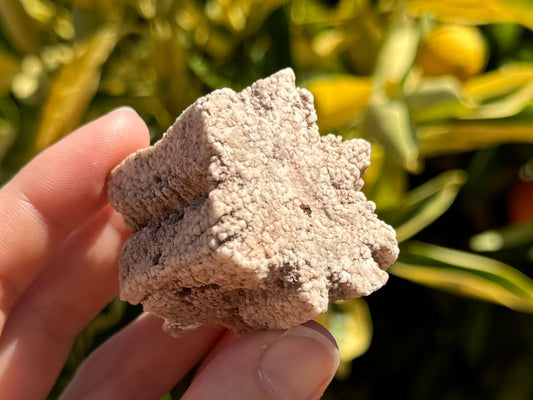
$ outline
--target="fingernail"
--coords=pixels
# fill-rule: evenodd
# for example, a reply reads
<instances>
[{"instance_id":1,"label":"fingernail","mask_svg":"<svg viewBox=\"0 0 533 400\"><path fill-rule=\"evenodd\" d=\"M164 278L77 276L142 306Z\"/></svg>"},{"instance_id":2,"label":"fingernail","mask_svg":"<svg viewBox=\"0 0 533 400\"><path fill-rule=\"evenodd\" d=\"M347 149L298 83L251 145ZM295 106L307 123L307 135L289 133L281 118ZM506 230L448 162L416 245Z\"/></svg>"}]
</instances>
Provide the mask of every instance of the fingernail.
<instances>
[{"instance_id":1,"label":"fingernail","mask_svg":"<svg viewBox=\"0 0 533 400\"><path fill-rule=\"evenodd\" d=\"M128 111L136 114L137 115L138 115L137 111L133 108L131 106L123 105L118 107L117 107L109 111L107 114L110 114L121 111Z\"/></svg>"},{"instance_id":2,"label":"fingernail","mask_svg":"<svg viewBox=\"0 0 533 400\"><path fill-rule=\"evenodd\" d=\"M308 323L290 329L281 335L263 354L260 364L260 378L267 391L271 393L275 399L284 400L289 400L307 399L322 392L332 378L339 364L340 358L338 349L330 335L320 326Z\"/></svg>"}]
</instances>

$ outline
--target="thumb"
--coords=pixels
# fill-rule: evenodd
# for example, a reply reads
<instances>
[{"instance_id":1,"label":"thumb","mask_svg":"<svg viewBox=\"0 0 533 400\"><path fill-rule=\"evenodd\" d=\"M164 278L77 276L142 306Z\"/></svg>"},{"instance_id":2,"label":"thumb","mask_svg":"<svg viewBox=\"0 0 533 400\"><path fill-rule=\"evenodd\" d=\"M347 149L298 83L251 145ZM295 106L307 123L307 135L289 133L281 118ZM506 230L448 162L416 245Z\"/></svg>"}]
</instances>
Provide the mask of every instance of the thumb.
<instances>
[{"instance_id":1,"label":"thumb","mask_svg":"<svg viewBox=\"0 0 533 400\"><path fill-rule=\"evenodd\" d=\"M333 377L339 364L339 352L334 339L325 328L313 320L285 331L264 331L252 333L230 344L213 358L207 366L203 367L183 397L186 400L209 399L236 399L279 400L283 399L298 400L319 399Z\"/></svg>"}]
</instances>

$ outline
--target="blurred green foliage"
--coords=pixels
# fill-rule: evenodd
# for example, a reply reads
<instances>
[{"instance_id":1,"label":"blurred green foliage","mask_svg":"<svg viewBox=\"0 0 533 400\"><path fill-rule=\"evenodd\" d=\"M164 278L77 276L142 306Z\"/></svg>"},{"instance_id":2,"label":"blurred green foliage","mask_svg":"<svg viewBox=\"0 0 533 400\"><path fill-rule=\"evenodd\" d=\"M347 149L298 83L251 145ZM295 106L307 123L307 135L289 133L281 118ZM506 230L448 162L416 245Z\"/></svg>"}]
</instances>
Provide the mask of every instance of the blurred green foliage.
<instances>
[{"instance_id":1,"label":"blurred green foliage","mask_svg":"<svg viewBox=\"0 0 533 400\"><path fill-rule=\"evenodd\" d=\"M365 176L365 194L377 204L377 213L396 228L402 250L387 287L365 300L359 299L332 305L328 313L318 318L333 331L340 345L343 362L338 377L326 394L325 399L380 398L387 396L415 399L528 399L533 397L533 296L532 266L533 258L533 31L533 3L525 0L129 0L1 0L0 9L0 182L6 182L29 159L76 127L122 104L135 108L149 126L153 141L158 139L179 113L199 96L226 85L237 90L284 67L292 66L300 83L314 94L321 132L369 139L373 145L372 164ZM50 398L58 395L85 355L139 312L115 299L80 335Z\"/></svg>"}]
</instances>

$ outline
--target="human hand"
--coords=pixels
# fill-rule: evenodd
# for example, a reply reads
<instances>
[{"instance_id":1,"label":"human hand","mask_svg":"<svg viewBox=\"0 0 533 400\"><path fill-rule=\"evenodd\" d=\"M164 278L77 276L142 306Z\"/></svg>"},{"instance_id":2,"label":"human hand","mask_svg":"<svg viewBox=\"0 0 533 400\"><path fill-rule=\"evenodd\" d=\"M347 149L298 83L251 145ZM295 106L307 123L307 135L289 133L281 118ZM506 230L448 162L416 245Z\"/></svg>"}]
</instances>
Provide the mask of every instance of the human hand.
<instances>
[{"instance_id":1,"label":"human hand","mask_svg":"<svg viewBox=\"0 0 533 400\"><path fill-rule=\"evenodd\" d=\"M110 170L129 154L149 144L147 128L135 111L120 108L77 130L39 155L0 190L0 391L2 399L44 399L51 389L67 357L77 335L118 292L117 268L121 244L129 234L120 215L113 210L107 201L106 180ZM329 383L338 365L339 355L333 338L318 323L310 322L285 331L261 331L239 338L233 333L218 326L206 326L175 339L161 331L161 319L144 314L93 352L80 368L60 399L158 399L171 389L189 370L203 360L183 399L318 399Z\"/></svg>"}]
</instances>

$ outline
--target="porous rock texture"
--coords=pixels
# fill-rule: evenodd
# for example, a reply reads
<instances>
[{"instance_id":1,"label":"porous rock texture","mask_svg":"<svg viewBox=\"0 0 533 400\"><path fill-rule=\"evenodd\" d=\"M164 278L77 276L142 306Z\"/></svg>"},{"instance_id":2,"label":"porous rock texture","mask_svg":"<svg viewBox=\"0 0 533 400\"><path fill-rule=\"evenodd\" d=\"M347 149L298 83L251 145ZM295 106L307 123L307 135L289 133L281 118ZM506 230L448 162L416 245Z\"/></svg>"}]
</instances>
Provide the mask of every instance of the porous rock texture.
<instances>
[{"instance_id":1,"label":"porous rock texture","mask_svg":"<svg viewBox=\"0 0 533 400\"><path fill-rule=\"evenodd\" d=\"M109 199L134 232L123 245L120 263L120 290L122 298L134 304L141 302L145 310L166 319L164 329L174 335L215 321L239 332L260 329L285 329L308 320L327 310L328 302L368 295L386 283L388 275L384 270L396 260L398 252L394 229L377 219L374 206L360 190L363 184L361 176L369 164L371 146L364 140L341 141L340 136L319 136L312 96L308 91L296 87L293 70L285 69L237 93L230 89L217 90L199 99L182 113L157 144L130 156L113 170L109 182Z\"/></svg>"}]
</instances>

